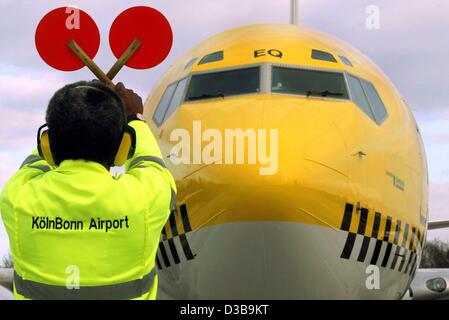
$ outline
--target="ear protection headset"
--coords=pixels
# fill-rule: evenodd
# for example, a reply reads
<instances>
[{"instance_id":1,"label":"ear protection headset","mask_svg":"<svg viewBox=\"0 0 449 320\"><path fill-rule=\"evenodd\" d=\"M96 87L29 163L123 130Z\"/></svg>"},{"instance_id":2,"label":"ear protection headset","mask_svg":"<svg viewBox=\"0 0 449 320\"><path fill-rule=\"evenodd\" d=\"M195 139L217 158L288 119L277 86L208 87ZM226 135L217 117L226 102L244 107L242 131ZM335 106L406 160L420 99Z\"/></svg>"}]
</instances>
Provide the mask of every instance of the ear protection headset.
<instances>
[{"instance_id":1,"label":"ear protection headset","mask_svg":"<svg viewBox=\"0 0 449 320\"><path fill-rule=\"evenodd\" d=\"M127 160L133 157L135 152L136 146L136 135L135 131L132 127L127 124L124 124L122 138L114 160L113 165L118 166L123 166ZM50 144L49 135L49 131L46 123L39 128L37 136L37 145L38 151L40 156L45 159L49 165L54 166L56 165L56 160L52 153ZM81 86L74 88L87 87L96 90L103 91L100 89L95 87L87 86Z\"/></svg>"},{"instance_id":2,"label":"ear protection headset","mask_svg":"<svg viewBox=\"0 0 449 320\"><path fill-rule=\"evenodd\" d=\"M135 151L136 145L136 134L133 128L126 124L124 126L124 130L122 138L114 160L114 166L123 166L127 160L133 157ZM56 162L51 150L48 131L47 124L42 125L38 130L37 145L38 151L40 156L45 159L50 166L55 166Z\"/></svg>"},{"instance_id":3,"label":"ear protection headset","mask_svg":"<svg viewBox=\"0 0 449 320\"><path fill-rule=\"evenodd\" d=\"M117 152L114 161L114 166L123 166L127 160L133 157L135 152L136 146L136 133L134 129L126 123L124 126L124 130L122 138Z\"/></svg>"}]
</instances>

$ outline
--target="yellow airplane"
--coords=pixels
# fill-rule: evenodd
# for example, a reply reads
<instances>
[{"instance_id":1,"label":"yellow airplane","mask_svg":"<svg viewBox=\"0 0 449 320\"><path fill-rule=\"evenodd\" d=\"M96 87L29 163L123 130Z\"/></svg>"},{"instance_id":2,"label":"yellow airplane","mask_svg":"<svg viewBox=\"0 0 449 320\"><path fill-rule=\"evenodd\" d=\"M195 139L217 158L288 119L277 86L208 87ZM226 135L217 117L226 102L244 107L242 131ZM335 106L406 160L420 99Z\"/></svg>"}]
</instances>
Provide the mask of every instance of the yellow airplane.
<instances>
[{"instance_id":1,"label":"yellow airplane","mask_svg":"<svg viewBox=\"0 0 449 320\"><path fill-rule=\"evenodd\" d=\"M292 24L251 25L221 33L194 48L169 68L146 102L145 117L159 141L167 165L175 177L178 188L177 206L163 230L157 256L160 299L339 299L354 298L363 299L438 298L449 294L449 271L431 271L417 273L428 229L449 227L449 221L428 223L428 179L425 153L418 127L405 101L386 75L360 51L331 36ZM12 269L0 272L0 284L12 288Z\"/></svg>"},{"instance_id":2,"label":"yellow airplane","mask_svg":"<svg viewBox=\"0 0 449 320\"><path fill-rule=\"evenodd\" d=\"M168 167L175 176L178 188L177 209L171 215L162 233L157 259L159 271L159 299L233 299L372 298L399 299L408 292L420 261L428 224L428 179L425 152L417 124L404 99L385 74L361 52L344 42L326 34L290 24L269 24L248 26L220 33L192 49L169 68L146 102L145 118L158 139ZM432 285L442 292L440 277ZM436 227L447 226L447 222L440 222Z\"/></svg>"}]
</instances>

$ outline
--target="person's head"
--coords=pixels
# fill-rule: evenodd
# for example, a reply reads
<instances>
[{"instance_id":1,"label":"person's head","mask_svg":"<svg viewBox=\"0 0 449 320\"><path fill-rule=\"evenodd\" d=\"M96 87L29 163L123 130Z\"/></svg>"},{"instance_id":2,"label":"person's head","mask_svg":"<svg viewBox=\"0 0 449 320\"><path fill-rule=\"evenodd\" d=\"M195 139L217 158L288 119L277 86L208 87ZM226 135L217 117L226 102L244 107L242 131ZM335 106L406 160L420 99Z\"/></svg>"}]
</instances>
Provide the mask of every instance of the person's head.
<instances>
[{"instance_id":1,"label":"person's head","mask_svg":"<svg viewBox=\"0 0 449 320\"><path fill-rule=\"evenodd\" d=\"M68 85L57 91L50 101L47 109L46 120L48 126L51 149L55 162L58 166L63 160L84 160L97 162L106 166L113 166L114 159L122 138L126 117L122 101L115 91L99 81L83 81Z\"/></svg>"}]
</instances>

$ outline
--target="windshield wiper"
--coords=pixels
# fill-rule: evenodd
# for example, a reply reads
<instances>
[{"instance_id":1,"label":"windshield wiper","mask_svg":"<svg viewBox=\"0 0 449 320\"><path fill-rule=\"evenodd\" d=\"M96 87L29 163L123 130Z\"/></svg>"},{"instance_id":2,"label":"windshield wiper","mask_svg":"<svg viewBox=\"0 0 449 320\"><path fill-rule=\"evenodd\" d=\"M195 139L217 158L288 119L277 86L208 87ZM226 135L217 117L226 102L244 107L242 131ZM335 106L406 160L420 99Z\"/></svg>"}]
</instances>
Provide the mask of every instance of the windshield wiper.
<instances>
[{"instance_id":1,"label":"windshield wiper","mask_svg":"<svg viewBox=\"0 0 449 320\"><path fill-rule=\"evenodd\" d=\"M198 96L188 97L188 100L192 101L194 100L198 100L210 98L225 98L225 95L223 93L219 92L220 93L212 94L205 94Z\"/></svg>"},{"instance_id":2,"label":"windshield wiper","mask_svg":"<svg viewBox=\"0 0 449 320\"><path fill-rule=\"evenodd\" d=\"M307 97L310 97L312 95L325 97L330 96L343 96L343 93L336 92L332 92L328 90L322 91L313 91L309 90L308 92L307 90Z\"/></svg>"}]
</instances>

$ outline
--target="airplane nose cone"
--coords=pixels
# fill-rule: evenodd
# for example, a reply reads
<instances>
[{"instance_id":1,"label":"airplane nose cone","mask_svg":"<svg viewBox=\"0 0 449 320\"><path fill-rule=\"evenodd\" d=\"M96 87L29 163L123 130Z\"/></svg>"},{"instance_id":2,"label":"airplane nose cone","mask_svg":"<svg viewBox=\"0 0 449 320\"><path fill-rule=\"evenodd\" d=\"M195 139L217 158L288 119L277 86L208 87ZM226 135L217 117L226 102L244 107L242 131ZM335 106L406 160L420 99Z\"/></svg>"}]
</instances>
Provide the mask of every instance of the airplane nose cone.
<instances>
[{"instance_id":1,"label":"airplane nose cone","mask_svg":"<svg viewBox=\"0 0 449 320\"><path fill-rule=\"evenodd\" d=\"M315 217L309 218L316 222L317 208L325 206L340 206L340 203L323 202L325 198L334 200L335 196L339 197L346 186L345 176L346 170L343 158L346 153L344 142L335 123L318 110L319 106L328 102L322 100L300 99L293 97L258 96L257 98L222 101L218 107L201 120L201 129L204 138L202 144L203 155L212 154L212 142L221 139L221 161L199 165L180 182L186 190L201 190L196 196L209 200L209 205L216 201L221 202L223 208L234 213L239 212L249 219L264 217L264 211L269 217L289 220L291 215L296 216L301 212Z\"/></svg>"},{"instance_id":2,"label":"airplane nose cone","mask_svg":"<svg viewBox=\"0 0 449 320\"><path fill-rule=\"evenodd\" d=\"M279 169L273 180L283 184L307 183L311 165L322 166L346 175L347 171L345 158L346 148L343 137L338 129L338 125L326 111L331 110L335 113L340 107L339 102L316 99L301 98L295 97L270 96L265 103L262 121L264 128L276 128L279 132L278 153Z\"/></svg>"},{"instance_id":3,"label":"airplane nose cone","mask_svg":"<svg viewBox=\"0 0 449 320\"><path fill-rule=\"evenodd\" d=\"M320 111L319 106L328 104L331 108L339 108L326 100L301 99L294 97L283 97L266 95L243 99L231 99L218 102L213 110L205 112L206 116L198 117L192 124L193 141L191 142L192 150L190 158L194 163L191 167L192 177L198 175L215 183L232 186L250 186L266 184L283 185L297 185L306 181L308 175L306 171L312 164L324 167L347 175L346 163L343 158L346 153L344 142L335 122Z\"/></svg>"}]
</instances>

